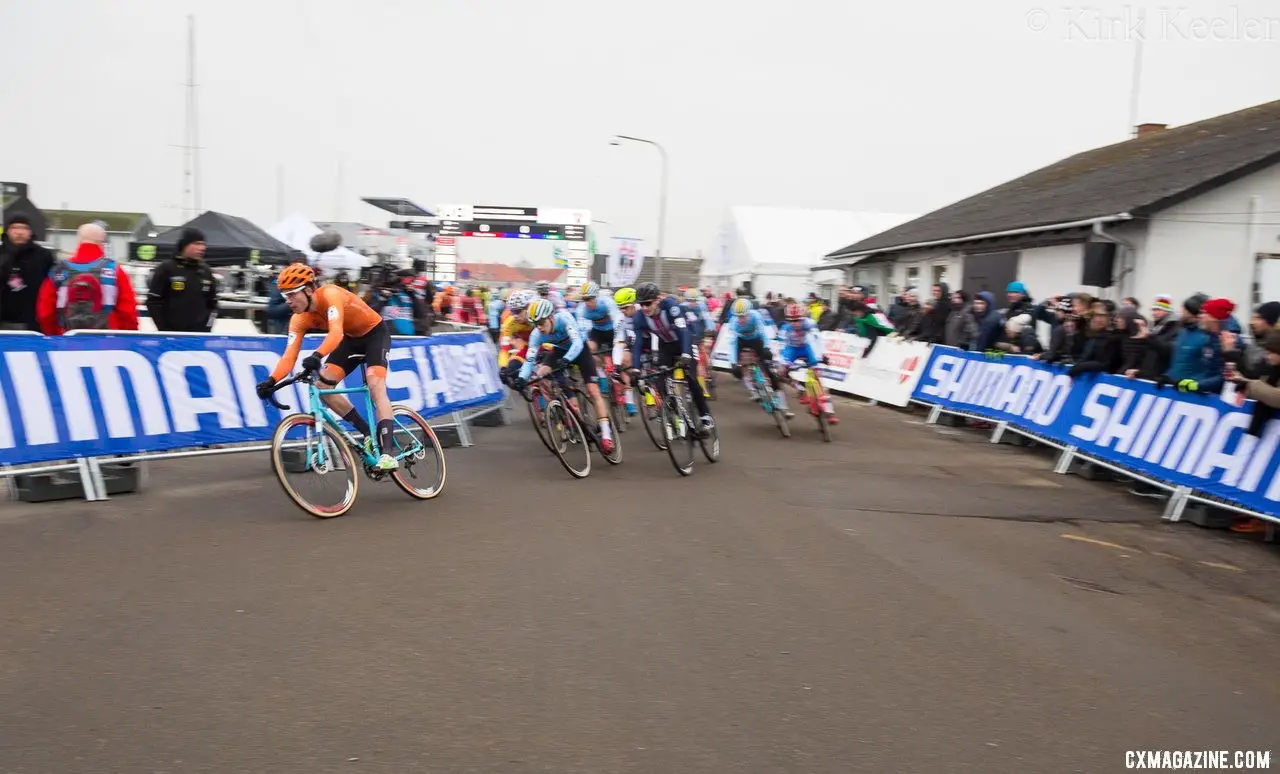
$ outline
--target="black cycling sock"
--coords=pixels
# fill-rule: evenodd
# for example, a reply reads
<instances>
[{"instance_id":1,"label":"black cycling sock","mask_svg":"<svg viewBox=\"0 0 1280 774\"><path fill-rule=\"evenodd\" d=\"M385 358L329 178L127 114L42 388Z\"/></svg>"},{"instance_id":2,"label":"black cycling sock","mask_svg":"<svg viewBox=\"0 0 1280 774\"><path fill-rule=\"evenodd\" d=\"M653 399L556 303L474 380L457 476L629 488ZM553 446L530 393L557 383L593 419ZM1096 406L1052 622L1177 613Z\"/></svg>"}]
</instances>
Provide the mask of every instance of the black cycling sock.
<instances>
[{"instance_id":1,"label":"black cycling sock","mask_svg":"<svg viewBox=\"0 0 1280 774\"><path fill-rule=\"evenodd\" d=\"M390 419L379 420L377 424L378 438L378 445L383 454L394 454L394 422Z\"/></svg>"},{"instance_id":2,"label":"black cycling sock","mask_svg":"<svg viewBox=\"0 0 1280 774\"><path fill-rule=\"evenodd\" d=\"M357 410L353 407L349 412L342 417L346 421L352 425L365 437L370 436L370 427L364 418L359 414Z\"/></svg>"}]
</instances>

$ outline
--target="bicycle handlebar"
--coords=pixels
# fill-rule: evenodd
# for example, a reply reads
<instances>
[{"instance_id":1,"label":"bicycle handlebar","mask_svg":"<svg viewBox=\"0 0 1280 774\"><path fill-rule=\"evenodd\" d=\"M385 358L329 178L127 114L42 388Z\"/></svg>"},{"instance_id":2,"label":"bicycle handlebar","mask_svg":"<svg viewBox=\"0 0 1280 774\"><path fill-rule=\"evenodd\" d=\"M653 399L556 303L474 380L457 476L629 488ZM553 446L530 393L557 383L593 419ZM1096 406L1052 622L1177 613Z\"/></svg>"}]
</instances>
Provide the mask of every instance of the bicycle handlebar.
<instances>
[{"instance_id":1,"label":"bicycle handlebar","mask_svg":"<svg viewBox=\"0 0 1280 774\"><path fill-rule=\"evenodd\" d=\"M274 385L271 392L265 400L273 406L282 411L287 411L291 408L287 405L276 400L275 393L298 382L311 384L315 376L312 372L304 370L293 376L286 379L282 380Z\"/></svg>"},{"instance_id":2,"label":"bicycle handlebar","mask_svg":"<svg viewBox=\"0 0 1280 774\"><path fill-rule=\"evenodd\" d=\"M661 368L642 373L636 378L640 381L645 381L655 379L672 373L681 367L677 365L674 365L669 367Z\"/></svg>"}]
</instances>

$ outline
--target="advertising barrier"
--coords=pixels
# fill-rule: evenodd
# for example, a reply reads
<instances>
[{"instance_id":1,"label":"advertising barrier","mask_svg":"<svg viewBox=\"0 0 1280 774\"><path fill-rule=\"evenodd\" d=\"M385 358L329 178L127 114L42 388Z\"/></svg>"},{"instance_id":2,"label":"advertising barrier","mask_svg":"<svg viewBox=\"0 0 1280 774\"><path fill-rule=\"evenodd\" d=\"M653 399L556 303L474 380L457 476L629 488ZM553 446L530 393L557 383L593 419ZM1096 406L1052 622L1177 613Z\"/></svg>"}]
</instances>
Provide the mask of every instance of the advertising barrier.
<instances>
[{"instance_id":1,"label":"advertising barrier","mask_svg":"<svg viewBox=\"0 0 1280 774\"><path fill-rule=\"evenodd\" d=\"M827 389L898 406L906 406L911 399L930 355L931 345L890 338L879 338L868 352L869 339L837 331L824 331L819 334L823 350L819 355L826 355L829 364L817 368L822 383ZM727 326L723 326L717 338L712 356L713 367L730 368L735 333ZM776 358L780 356L783 344L775 340L770 343Z\"/></svg>"},{"instance_id":2,"label":"advertising barrier","mask_svg":"<svg viewBox=\"0 0 1280 774\"><path fill-rule=\"evenodd\" d=\"M1280 515L1280 454L1280 422L1271 421L1259 436L1249 434L1253 403L1237 406L1217 396L1180 393L1172 388L1107 374L1068 376L1065 368L1048 365L1018 355L992 360L980 354L935 345L911 398L947 410L986 417L1047 438L1085 455L1173 485L1197 490L1263 514Z\"/></svg>"},{"instance_id":3,"label":"advertising barrier","mask_svg":"<svg viewBox=\"0 0 1280 774\"><path fill-rule=\"evenodd\" d=\"M268 375L285 348L285 336L162 335L77 332L63 337L5 336L0 354L0 464L15 465L107 455L122 455L268 440L283 413L259 400L254 386ZM389 398L429 418L473 407L503 401L492 343L481 333L449 333L428 337L393 337L387 379ZM278 399L294 410L305 406L303 388L293 386L278 393ZM313 351L323 336L307 336L302 352ZM350 375L343 386L359 387L362 379L359 371Z\"/></svg>"}]
</instances>

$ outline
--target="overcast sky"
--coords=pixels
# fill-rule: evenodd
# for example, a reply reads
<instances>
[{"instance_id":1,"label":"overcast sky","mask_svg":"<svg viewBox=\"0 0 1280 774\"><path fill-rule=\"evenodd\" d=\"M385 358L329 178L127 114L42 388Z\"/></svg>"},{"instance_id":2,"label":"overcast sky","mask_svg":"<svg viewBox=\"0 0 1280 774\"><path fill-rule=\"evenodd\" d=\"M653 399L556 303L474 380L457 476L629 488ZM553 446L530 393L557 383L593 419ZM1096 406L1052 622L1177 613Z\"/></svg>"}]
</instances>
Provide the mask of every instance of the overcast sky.
<instances>
[{"instance_id":1,"label":"overcast sky","mask_svg":"<svg viewBox=\"0 0 1280 774\"><path fill-rule=\"evenodd\" d=\"M727 206L746 204L900 212L925 212L1072 153L1127 138L1134 38L1146 39L1139 120L1181 124L1280 98L1280 3L1270 0L1177 3L1064 5L1007 0L926 0L874 3L845 0L645 0L341 0L2 0L0 179L26 181L42 207L146 211L165 226L182 221L186 13L196 14L203 207L247 216L265 227L277 220L277 166L284 167L284 208L317 219L358 219L385 226L386 216L358 201L361 196L405 196L427 206L445 202L590 208L616 234L656 238L659 156L646 145L608 146L617 132L658 140L671 154L667 254L708 252Z\"/></svg>"}]
</instances>

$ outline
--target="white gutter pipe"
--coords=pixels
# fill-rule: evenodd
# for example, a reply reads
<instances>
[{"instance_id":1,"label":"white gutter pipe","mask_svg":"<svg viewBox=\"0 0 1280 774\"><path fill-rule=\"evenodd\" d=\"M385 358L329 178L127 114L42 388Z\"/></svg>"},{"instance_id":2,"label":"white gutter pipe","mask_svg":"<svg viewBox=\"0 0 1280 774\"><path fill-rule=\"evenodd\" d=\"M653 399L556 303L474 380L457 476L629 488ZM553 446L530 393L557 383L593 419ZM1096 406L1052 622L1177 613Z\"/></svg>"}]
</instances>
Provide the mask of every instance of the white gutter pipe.
<instances>
[{"instance_id":1,"label":"white gutter pipe","mask_svg":"<svg viewBox=\"0 0 1280 774\"><path fill-rule=\"evenodd\" d=\"M879 253L892 252L953 244L962 242L1073 228L1092 227L1105 223L1132 220L1132 214L1125 212L1114 215L1075 221L1029 227L929 241L888 246L831 259L826 263L815 266L811 266L811 270L852 266L865 257Z\"/></svg>"}]
</instances>

